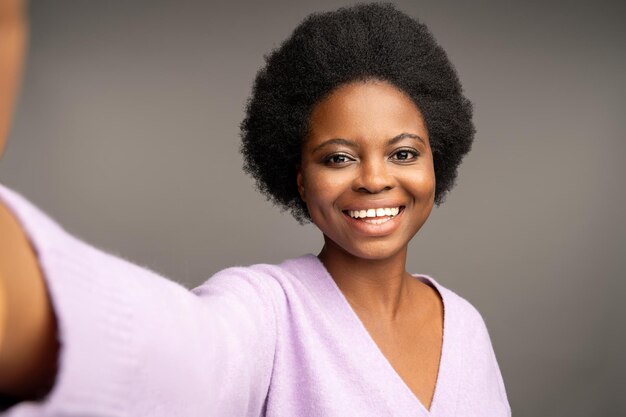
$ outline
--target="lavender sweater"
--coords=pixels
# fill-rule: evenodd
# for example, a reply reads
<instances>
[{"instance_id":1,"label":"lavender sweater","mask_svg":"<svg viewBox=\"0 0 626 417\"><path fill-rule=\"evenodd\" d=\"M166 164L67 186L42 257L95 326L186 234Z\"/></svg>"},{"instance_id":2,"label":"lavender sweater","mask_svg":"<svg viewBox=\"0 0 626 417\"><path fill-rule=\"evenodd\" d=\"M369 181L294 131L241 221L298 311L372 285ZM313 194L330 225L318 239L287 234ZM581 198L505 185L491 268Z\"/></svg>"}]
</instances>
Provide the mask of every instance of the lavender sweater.
<instances>
[{"instance_id":1,"label":"lavender sweater","mask_svg":"<svg viewBox=\"0 0 626 417\"><path fill-rule=\"evenodd\" d=\"M43 402L23 402L6 411L2 416L158 417L321 416L413 416L467 417L511 416L503 382L485 324L475 307L428 276L415 274L415 278L434 286L442 296L445 314L442 355L434 397L430 411L422 405L384 357L325 268L315 256L307 255L275 265L258 265L225 269L191 291L150 271L96 249L75 238L16 193L0 185L0 199L16 214L29 236L38 255L58 318L61 347L59 372L53 390Z\"/></svg>"}]
</instances>

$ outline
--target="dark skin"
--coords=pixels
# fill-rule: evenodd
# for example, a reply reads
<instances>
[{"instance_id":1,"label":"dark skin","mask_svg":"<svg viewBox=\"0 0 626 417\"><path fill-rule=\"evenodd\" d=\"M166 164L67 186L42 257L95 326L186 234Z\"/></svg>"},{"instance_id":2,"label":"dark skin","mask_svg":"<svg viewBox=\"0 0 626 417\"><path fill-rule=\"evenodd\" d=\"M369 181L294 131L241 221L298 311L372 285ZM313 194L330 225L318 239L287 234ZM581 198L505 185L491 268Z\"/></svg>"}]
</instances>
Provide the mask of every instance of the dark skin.
<instances>
[{"instance_id":1,"label":"dark skin","mask_svg":"<svg viewBox=\"0 0 626 417\"><path fill-rule=\"evenodd\" d=\"M419 109L401 92L388 84L377 82L360 82L341 87L315 107L311 120L311 133L306 139L297 180L302 197L306 202L313 221L324 234L325 244L319 257L386 358L425 407L430 408L436 384L442 345L443 307L437 291L406 273L407 244L427 219L433 206L435 181L428 135ZM20 224L7 207L0 203L0 393L19 399L36 399L49 389L56 372L56 361L59 350L54 312L36 254ZM0 0L0 88L0 156L7 135L14 96L17 89L26 36L26 21L21 0ZM400 208L399 213L379 224L372 224L349 217L343 210ZM344 139L325 144L328 139Z\"/></svg>"},{"instance_id":2,"label":"dark skin","mask_svg":"<svg viewBox=\"0 0 626 417\"><path fill-rule=\"evenodd\" d=\"M319 257L386 358L424 406L430 408L435 390L440 360L443 334L443 305L437 291L406 272L406 262L408 243L426 221L434 204L435 178L427 130L420 111L408 96L388 83L372 80L354 82L340 87L314 107L311 118L310 132L304 144L298 176L299 190L314 223L324 234L325 244ZM400 208L399 214L354 219L350 214L380 208Z\"/></svg>"},{"instance_id":3,"label":"dark skin","mask_svg":"<svg viewBox=\"0 0 626 417\"><path fill-rule=\"evenodd\" d=\"M7 207L0 203L0 394L16 399L38 398L49 389L54 377L58 347L56 336L56 321L36 255L19 223ZM8 134L13 106L18 87L27 36L27 25L24 2L18 0L0 0L0 158Z\"/></svg>"}]
</instances>

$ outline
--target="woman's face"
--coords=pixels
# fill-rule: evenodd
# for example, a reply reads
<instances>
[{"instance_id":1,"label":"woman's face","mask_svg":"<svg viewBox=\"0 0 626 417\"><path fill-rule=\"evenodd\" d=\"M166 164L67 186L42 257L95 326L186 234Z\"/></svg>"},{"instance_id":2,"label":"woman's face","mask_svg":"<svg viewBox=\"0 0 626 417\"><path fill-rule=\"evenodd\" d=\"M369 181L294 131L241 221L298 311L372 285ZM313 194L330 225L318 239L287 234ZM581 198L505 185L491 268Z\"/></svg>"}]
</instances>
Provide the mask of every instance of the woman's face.
<instances>
[{"instance_id":1,"label":"woman's face","mask_svg":"<svg viewBox=\"0 0 626 417\"><path fill-rule=\"evenodd\" d=\"M302 157L297 179L300 194L307 205L312 221L325 235L327 250L334 248L363 259L386 259L406 248L408 243L426 221L433 207L435 190L435 177L428 133L421 112L407 95L389 83L369 80L353 82L339 87L315 106L311 114L309 134L303 144Z\"/></svg>"}]
</instances>

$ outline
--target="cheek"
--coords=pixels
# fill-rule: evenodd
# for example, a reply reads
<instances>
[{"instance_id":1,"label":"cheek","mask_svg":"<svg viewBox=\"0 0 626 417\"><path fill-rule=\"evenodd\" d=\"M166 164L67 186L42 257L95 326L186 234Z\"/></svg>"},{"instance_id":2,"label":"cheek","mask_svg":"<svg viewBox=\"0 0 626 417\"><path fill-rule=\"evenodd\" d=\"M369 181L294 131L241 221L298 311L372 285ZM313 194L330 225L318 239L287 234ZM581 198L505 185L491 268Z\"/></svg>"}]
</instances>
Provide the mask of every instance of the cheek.
<instances>
[{"instance_id":1,"label":"cheek","mask_svg":"<svg viewBox=\"0 0 626 417\"><path fill-rule=\"evenodd\" d=\"M434 201L434 198L436 186L436 181L434 173L432 170L427 170L416 173L409 179L405 183L407 188L414 197L421 202Z\"/></svg>"},{"instance_id":2,"label":"cheek","mask_svg":"<svg viewBox=\"0 0 626 417\"><path fill-rule=\"evenodd\" d=\"M425 198L429 198L434 201L434 198L436 186L436 178L434 170L434 164L431 156L428 160L428 163L424 167L422 171L419 176L420 187Z\"/></svg>"},{"instance_id":3,"label":"cheek","mask_svg":"<svg viewBox=\"0 0 626 417\"><path fill-rule=\"evenodd\" d=\"M429 199L433 199L434 201L434 197L436 186L436 181L434 173L429 173L428 175L424 175L422 182L422 188L424 196Z\"/></svg>"},{"instance_id":4,"label":"cheek","mask_svg":"<svg viewBox=\"0 0 626 417\"><path fill-rule=\"evenodd\" d=\"M345 187L345 176L340 174L340 173L328 172L321 170L311 170L305 175L304 186L307 200L312 202L317 201L327 201L340 194Z\"/></svg>"},{"instance_id":5,"label":"cheek","mask_svg":"<svg viewBox=\"0 0 626 417\"><path fill-rule=\"evenodd\" d=\"M349 181L346 180L345 176L336 172L328 173L318 171L314 171L307 174L303 182L307 205L310 214L313 219L322 219L326 218L326 213L335 212L337 201L349 185Z\"/></svg>"}]
</instances>

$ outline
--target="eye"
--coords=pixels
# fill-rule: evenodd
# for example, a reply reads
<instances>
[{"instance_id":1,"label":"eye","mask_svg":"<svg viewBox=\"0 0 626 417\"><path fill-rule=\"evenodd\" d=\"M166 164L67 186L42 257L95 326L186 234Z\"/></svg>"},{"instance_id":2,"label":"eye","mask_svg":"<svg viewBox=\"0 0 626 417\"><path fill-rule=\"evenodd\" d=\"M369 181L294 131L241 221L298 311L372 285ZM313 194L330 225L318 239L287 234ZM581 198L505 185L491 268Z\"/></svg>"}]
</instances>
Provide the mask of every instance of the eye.
<instances>
[{"instance_id":1,"label":"eye","mask_svg":"<svg viewBox=\"0 0 626 417\"><path fill-rule=\"evenodd\" d=\"M419 152L415 150L411 149L400 149L393 154L391 155L391 159L402 162L408 162L414 160L419 156Z\"/></svg>"},{"instance_id":2,"label":"eye","mask_svg":"<svg viewBox=\"0 0 626 417\"><path fill-rule=\"evenodd\" d=\"M333 154L328 156L324 159L324 163L327 165L332 166L341 166L353 161L354 161L354 158L346 154L336 153L338 154Z\"/></svg>"}]
</instances>

